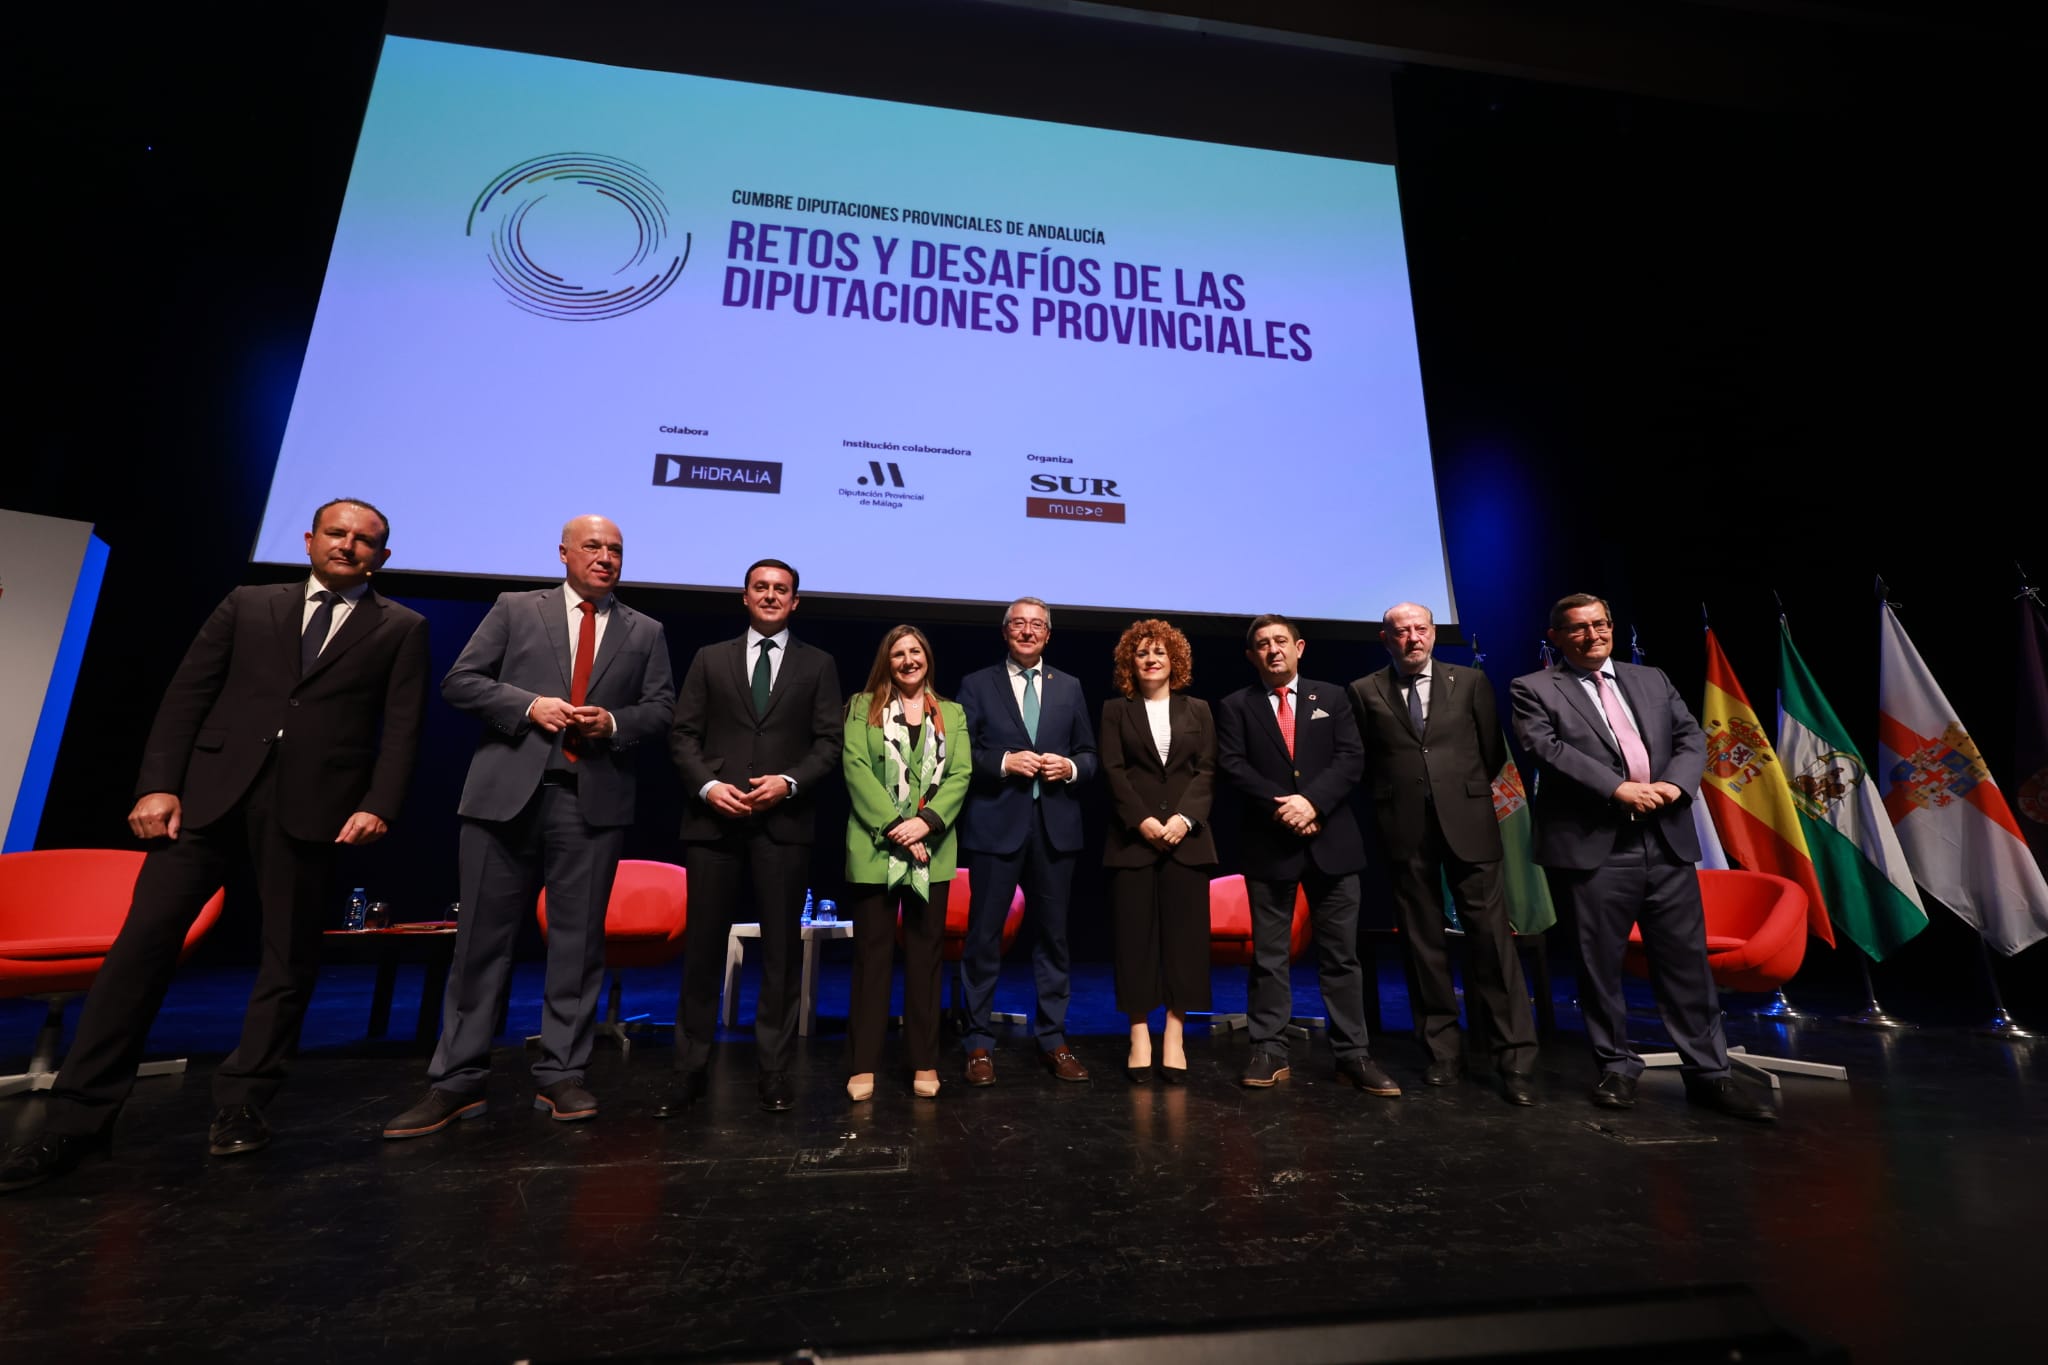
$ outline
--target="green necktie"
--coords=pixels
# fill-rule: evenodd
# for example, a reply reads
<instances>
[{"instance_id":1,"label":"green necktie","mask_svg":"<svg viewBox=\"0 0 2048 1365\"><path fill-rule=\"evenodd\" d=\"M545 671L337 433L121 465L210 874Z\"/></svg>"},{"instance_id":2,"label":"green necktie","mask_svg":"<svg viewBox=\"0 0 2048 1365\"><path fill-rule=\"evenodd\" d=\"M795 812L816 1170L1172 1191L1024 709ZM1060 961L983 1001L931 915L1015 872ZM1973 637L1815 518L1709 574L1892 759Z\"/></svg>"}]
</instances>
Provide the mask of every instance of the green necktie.
<instances>
[{"instance_id":1,"label":"green necktie","mask_svg":"<svg viewBox=\"0 0 2048 1365\"><path fill-rule=\"evenodd\" d=\"M760 640L758 657L752 676L752 699L757 716L764 714L769 702L771 687L771 667L769 651L776 647L773 639Z\"/></svg>"},{"instance_id":2,"label":"green necktie","mask_svg":"<svg viewBox=\"0 0 2048 1365\"><path fill-rule=\"evenodd\" d=\"M1022 704L1022 715L1028 737L1036 744L1040 713L1040 700L1035 681L1039 669L1031 668L1023 671L1024 685ZM1034 778L1032 793L1035 800L1040 795L1040 781Z\"/></svg>"}]
</instances>

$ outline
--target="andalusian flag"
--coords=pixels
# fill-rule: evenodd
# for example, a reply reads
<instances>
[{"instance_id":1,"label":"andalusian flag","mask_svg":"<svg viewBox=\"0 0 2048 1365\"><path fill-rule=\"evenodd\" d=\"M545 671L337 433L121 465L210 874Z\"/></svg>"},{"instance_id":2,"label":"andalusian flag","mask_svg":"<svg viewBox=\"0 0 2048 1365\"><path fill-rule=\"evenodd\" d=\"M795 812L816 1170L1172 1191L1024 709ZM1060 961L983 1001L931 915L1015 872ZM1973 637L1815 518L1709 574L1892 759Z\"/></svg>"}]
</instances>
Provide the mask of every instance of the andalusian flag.
<instances>
[{"instance_id":1,"label":"andalusian flag","mask_svg":"<svg viewBox=\"0 0 2048 1365\"><path fill-rule=\"evenodd\" d=\"M2048 885L1977 748L1906 635L1888 602L1881 609L1878 772L1885 805L1918 883L1979 930L1987 943L2009 956L2048 936Z\"/></svg>"},{"instance_id":2,"label":"andalusian flag","mask_svg":"<svg viewBox=\"0 0 2048 1365\"><path fill-rule=\"evenodd\" d=\"M1781 638L1778 747L1806 835L1808 847L1836 925L1877 962L1925 928L1928 922L1900 844L1880 794L1848 732L1827 702L1794 646L1788 627L1781 619Z\"/></svg>"},{"instance_id":3,"label":"andalusian flag","mask_svg":"<svg viewBox=\"0 0 2048 1365\"><path fill-rule=\"evenodd\" d=\"M1503 845L1501 877L1512 929L1518 935L1543 933L1556 923L1556 914L1544 872L1533 862L1533 826L1522 778L1511 755L1492 782L1492 796ZM1447 880L1444 887L1447 916L1457 925Z\"/></svg>"},{"instance_id":4,"label":"andalusian flag","mask_svg":"<svg viewBox=\"0 0 2048 1365\"><path fill-rule=\"evenodd\" d=\"M1794 881L1808 894L1808 932L1834 947L1828 912L1787 774L1710 628L1706 632L1707 659L1705 696L1701 719L1706 732L1707 752L1702 791L1729 857L1743 868L1776 874Z\"/></svg>"}]
</instances>

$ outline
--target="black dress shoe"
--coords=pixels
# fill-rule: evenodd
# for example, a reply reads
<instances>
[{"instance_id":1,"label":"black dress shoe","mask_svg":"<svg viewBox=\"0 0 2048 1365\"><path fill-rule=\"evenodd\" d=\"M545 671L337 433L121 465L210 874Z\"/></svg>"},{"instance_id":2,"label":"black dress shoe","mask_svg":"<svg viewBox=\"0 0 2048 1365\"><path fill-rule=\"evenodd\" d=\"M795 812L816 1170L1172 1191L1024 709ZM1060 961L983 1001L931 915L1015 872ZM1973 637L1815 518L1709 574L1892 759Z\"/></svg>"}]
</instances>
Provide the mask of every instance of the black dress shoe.
<instances>
[{"instance_id":1,"label":"black dress shoe","mask_svg":"<svg viewBox=\"0 0 2048 1365\"><path fill-rule=\"evenodd\" d=\"M1181 1086L1186 1083L1188 1067L1184 1066L1176 1067L1161 1063L1158 1068L1158 1073L1162 1083L1168 1086Z\"/></svg>"},{"instance_id":2,"label":"black dress shoe","mask_svg":"<svg viewBox=\"0 0 2048 1365\"><path fill-rule=\"evenodd\" d=\"M259 1111L251 1104L225 1106L216 1113L209 1129L209 1153L220 1158L249 1154L266 1147L272 1139L272 1132Z\"/></svg>"},{"instance_id":3,"label":"black dress shoe","mask_svg":"<svg viewBox=\"0 0 2048 1365\"><path fill-rule=\"evenodd\" d=\"M794 1089L786 1071L762 1072L757 1085L760 1105L763 1110L770 1112L786 1112L794 1107Z\"/></svg>"},{"instance_id":4,"label":"black dress shoe","mask_svg":"<svg viewBox=\"0 0 2048 1365\"><path fill-rule=\"evenodd\" d=\"M1775 1106L1767 1095L1731 1076L1709 1080L1696 1080L1689 1078L1686 1083L1686 1097L1689 1103L1733 1117L1760 1122L1774 1122L1777 1117Z\"/></svg>"},{"instance_id":5,"label":"black dress shoe","mask_svg":"<svg viewBox=\"0 0 2048 1365\"><path fill-rule=\"evenodd\" d=\"M110 1144L110 1133L103 1131L93 1135L47 1134L33 1142L9 1148L0 1163L0 1193L24 1189L69 1172L78 1166L87 1156L106 1153Z\"/></svg>"},{"instance_id":6,"label":"black dress shoe","mask_svg":"<svg viewBox=\"0 0 2048 1365\"><path fill-rule=\"evenodd\" d=\"M480 1116L486 1111L486 1101L481 1095L467 1095L431 1087L424 1099L383 1126L382 1137L393 1140L421 1137L440 1132L455 1122Z\"/></svg>"},{"instance_id":7,"label":"black dress shoe","mask_svg":"<svg viewBox=\"0 0 2048 1365\"><path fill-rule=\"evenodd\" d=\"M1132 1085L1146 1085L1151 1081L1152 1067L1136 1067L1127 1065L1124 1069L1125 1075Z\"/></svg>"},{"instance_id":8,"label":"black dress shoe","mask_svg":"<svg viewBox=\"0 0 2048 1365\"><path fill-rule=\"evenodd\" d=\"M1432 1060L1423 1074L1424 1083L1431 1086L1444 1087L1458 1084L1465 1076L1465 1067L1462 1060Z\"/></svg>"},{"instance_id":9,"label":"black dress shoe","mask_svg":"<svg viewBox=\"0 0 2048 1365\"><path fill-rule=\"evenodd\" d=\"M549 1112L556 1122L580 1122L595 1118L598 1111L597 1099L578 1078L565 1078L536 1091L533 1108Z\"/></svg>"},{"instance_id":10,"label":"black dress shoe","mask_svg":"<svg viewBox=\"0 0 2048 1365\"><path fill-rule=\"evenodd\" d=\"M1291 1068L1286 1054L1255 1050L1241 1078L1242 1085L1252 1088L1269 1088L1291 1075Z\"/></svg>"},{"instance_id":11,"label":"black dress shoe","mask_svg":"<svg viewBox=\"0 0 2048 1365\"><path fill-rule=\"evenodd\" d=\"M1590 1093L1590 1099L1596 1106L1619 1109L1633 1108L1636 1102L1637 1079L1617 1072L1606 1072Z\"/></svg>"},{"instance_id":12,"label":"black dress shoe","mask_svg":"<svg viewBox=\"0 0 2048 1365\"><path fill-rule=\"evenodd\" d=\"M708 1095L708 1066L685 1069L667 1096L658 1103L652 1112L656 1119L677 1118Z\"/></svg>"},{"instance_id":13,"label":"black dress shoe","mask_svg":"<svg viewBox=\"0 0 2048 1365\"><path fill-rule=\"evenodd\" d=\"M1402 1094L1401 1088L1381 1067L1368 1056L1362 1055L1337 1059L1334 1075L1339 1082L1351 1085L1366 1093L1383 1097L1396 1097Z\"/></svg>"},{"instance_id":14,"label":"black dress shoe","mask_svg":"<svg viewBox=\"0 0 2048 1365\"><path fill-rule=\"evenodd\" d=\"M1499 1074L1499 1084L1502 1097L1509 1104L1519 1106L1532 1106L1536 1103L1533 1078L1530 1074L1503 1070Z\"/></svg>"}]
</instances>

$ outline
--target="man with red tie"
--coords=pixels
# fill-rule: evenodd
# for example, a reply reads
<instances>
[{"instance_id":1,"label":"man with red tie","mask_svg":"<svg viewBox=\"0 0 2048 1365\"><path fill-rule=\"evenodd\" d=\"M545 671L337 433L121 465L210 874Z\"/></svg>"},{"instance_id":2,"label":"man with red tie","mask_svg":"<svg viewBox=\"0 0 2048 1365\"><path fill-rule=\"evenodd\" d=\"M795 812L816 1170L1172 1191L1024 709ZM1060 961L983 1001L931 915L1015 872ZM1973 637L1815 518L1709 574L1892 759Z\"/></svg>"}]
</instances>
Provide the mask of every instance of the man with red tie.
<instances>
[{"instance_id":1,"label":"man with red tie","mask_svg":"<svg viewBox=\"0 0 2048 1365\"><path fill-rule=\"evenodd\" d=\"M634 746L665 733L675 690L663 626L615 598L623 557L623 536L613 521L594 515L574 518L563 527L559 552L567 578L558 588L501 594L443 681L443 698L484 723L460 801L459 878L462 913L427 1097L383 1126L387 1140L425 1136L483 1112L489 1055L520 925L546 884L549 917L540 1054L534 1063L535 1107L566 1123L595 1118L598 1102L584 1084L602 983L605 911L636 798Z\"/></svg>"},{"instance_id":2,"label":"man with red tie","mask_svg":"<svg viewBox=\"0 0 2048 1365\"><path fill-rule=\"evenodd\" d=\"M1249 1028L1253 1054L1241 1081L1248 1087L1268 1088L1291 1074L1285 1030L1291 1013L1290 942L1297 889L1306 889L1337 1079L1371 1095L1398 1096L1401 1089L1369 1055L1363 1003L1363 970L1356 950L1364 844L1347 799L1363 770L1363 748L1344 687L1302 678L1297 669L1306 644L1287 617L1269 614L1254 618L1246 634L1247 656L1259 677L1256 684L1224 698L1216 711L1218 768L1244 798L1239 851L1253 923L1253 961L1249 970Z\"/></svg>"}]
</instances>

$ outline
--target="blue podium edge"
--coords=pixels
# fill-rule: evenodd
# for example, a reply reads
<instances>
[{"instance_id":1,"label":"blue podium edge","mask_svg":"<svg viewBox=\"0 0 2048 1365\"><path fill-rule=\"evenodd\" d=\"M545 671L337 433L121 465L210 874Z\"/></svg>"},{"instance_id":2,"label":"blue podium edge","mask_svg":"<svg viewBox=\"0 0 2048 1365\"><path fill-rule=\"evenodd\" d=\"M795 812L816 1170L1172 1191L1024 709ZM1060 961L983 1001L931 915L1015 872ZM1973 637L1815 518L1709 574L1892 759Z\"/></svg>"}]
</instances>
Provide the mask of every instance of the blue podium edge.
<instances>
[{"instance_id":1,"label":"blue podium edge","mask_svg":"<svg viewBox=\"0 0 2048 1365\"><path fill-rule=\"evenodd\" d=\"M86 547L11 818L0 852L11 853L32 850L41 819L109 557L109 546L95 534L89 533Z\"/></svg>"}]
</instances>

